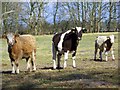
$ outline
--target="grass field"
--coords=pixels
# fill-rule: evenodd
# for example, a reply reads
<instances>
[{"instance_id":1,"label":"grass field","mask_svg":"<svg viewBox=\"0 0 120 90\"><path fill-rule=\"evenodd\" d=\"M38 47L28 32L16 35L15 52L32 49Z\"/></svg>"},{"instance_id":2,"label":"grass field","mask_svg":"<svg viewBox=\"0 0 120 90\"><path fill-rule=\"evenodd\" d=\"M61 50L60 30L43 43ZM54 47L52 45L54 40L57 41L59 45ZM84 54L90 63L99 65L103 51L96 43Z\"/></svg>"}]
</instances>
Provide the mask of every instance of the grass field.
<instances>
[{"instance_id":1,"label":"grass field","mask_svg":"<svg viewBox=\"0 0 120 90\"><path fill-rule=\"evenodd\" d=\"M52 65L52 55L51 51L52 35L47 35L35 36L37 41L37 58L36 56L37 71L35 72L29 72L31 73L26 72L26 63L24 59L20 61L20 74L11 74L11 67L10 60L8 56L7 49L7 44L5 39L0 39L0 43L1 47L0 46L0 51L2 54L2 87L5 88L14 88L23 89L25 90L31 88L117 88L120 83L118 82L119 78L118 73L118 33L116 32L112 33L97 33L83 34L82 40L79 43L79 45L77 51L76 60L77 68L72 68L72 63L71 54L69 54L69 58L67 62L67 67L66 69L54 70L51 69ZM116 37L114 45L115 55L115 61L112 61L110 54L109 60L108 62L102 61L103 62L97 61L93 61L94 51L94 44L95 38L99 35L111 35L109 34L114 34ZM63 57L61 61L61 66L63 66ZM105 60L105 55L103 55L103 59Z\"/></svg>"}]
</instances>

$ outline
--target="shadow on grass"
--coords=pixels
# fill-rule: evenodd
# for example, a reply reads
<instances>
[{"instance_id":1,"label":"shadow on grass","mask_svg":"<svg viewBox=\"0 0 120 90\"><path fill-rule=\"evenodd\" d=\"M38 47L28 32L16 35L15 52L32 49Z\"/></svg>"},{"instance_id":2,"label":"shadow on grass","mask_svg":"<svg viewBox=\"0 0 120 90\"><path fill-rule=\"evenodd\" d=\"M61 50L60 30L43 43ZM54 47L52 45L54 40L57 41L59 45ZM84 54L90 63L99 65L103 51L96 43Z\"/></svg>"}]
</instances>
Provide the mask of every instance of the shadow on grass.
<instances>
[{"instance_id":1,"label":"shadow on grass","mask_svg":"<svg viewBox=\"0 0 120 90\"><path fill-rule=\"evenodd\" d=\"M39 68L43 70L47 70L51 69L52 70L56 70L52 68L54 67L45 67L43 68ZM58 67L55 69L61 70L59 69L63 69L63 67L58 68Z\"/></svg>"},{"instance_id":2,"label":"shadow on grass","mask_svg":"<svg viewBox=\"0 0 120 90\"><path fill-rule=\"evenodd\" d=\"M8 70L10 71L4 71L0 72L0 73L5 74L13 74L11 72L13 71Z\"/></svg>"},{"instance_id":3,"label":"shadow on grass","mask_svg":"<svg viewBox=\"0 0 120 90\"><path fill-rule=\"evenodd\" d=\"M101 62L107 62L105 60L95 59L90 59L90 61Z\"/></svg>"},{"instance_id":4,"label":"shadow on grass","mask_svg":"<svg viewBox=\"0 0 120 90\"><path fill-rule=\"evenodd\" d=\"M17 75L16 71L15 73L11 73L13 72L9 70L7 71L1 71L0 73L3 74L9 75L9 74L13 75ZM19 75L20 74L22 73L23 74L28 74L33 72L25 71L20 71Z\"/></svg>"}]
</instances>

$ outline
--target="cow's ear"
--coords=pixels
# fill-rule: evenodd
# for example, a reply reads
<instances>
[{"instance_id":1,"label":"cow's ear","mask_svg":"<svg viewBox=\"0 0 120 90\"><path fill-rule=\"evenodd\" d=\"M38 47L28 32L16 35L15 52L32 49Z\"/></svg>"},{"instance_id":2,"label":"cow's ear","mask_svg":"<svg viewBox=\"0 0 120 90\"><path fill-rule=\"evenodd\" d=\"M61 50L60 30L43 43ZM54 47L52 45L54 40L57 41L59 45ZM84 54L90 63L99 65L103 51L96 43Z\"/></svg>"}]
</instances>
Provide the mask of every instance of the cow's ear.
<instances>
[{"instance_id":1,"label":"cow's ear","mask_svg":"<svg viewBox=\"0 0 120 90\"><path fill-rule=\"evenodd\" d=\"M17 43L17 38L16 37L17 37L21 36L19 34L15 34L15 38L15 43Z\"/></svg>"}]
</instances>

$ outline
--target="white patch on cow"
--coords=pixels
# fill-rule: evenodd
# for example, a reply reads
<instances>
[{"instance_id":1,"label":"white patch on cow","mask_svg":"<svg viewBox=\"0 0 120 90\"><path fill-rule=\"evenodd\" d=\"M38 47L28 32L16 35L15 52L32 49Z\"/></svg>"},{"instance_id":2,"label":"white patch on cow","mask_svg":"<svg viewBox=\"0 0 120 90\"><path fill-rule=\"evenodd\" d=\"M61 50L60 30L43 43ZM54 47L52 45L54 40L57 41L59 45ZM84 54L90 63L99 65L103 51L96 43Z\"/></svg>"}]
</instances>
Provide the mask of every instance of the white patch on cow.
<instances>
[{"instance_id":1,"label":"white patch on cow","mask_svg":"<svg viewBox=\"0 0 120 90\"><path fill-rule=\"evenodd\" d=\"M67 66L67 62L68 56L69 51L68 51L64 53L64 68L68 67Z\"/></svg>"},{"instance_id":2,"label":"white patch on cow","mask_svg":"<svg viewBox=\"0 0 120 90\"><path fill-rule=\"evenodd\" d=\"M98 36L97 38L97 42L100 47L103 43L104 42L107 40L107 36Z\"/></svg>"},{"instance_id":3,"label":"white patch on cow","mask_svg":"<svg viewBox=\"0 0 120 90\"><path fill-rule=\"evenodd\" d=\"M29 72L30 68L30 58L27 62L27 69Z\"/></svg>"},{"instance_id":4,"label":"white patch on cow","mask_svg":"<svg viewBox=\"0 0 120 90\"><path fill-rule=\"evenodd\" d=\"M104 46L104 51L106 51L106 48Z\"/></svg>"},{"instance_id":5,"label":"white patch on cow","mask_svg":"<svg viewBox=\"0 0 120 90\"><path fill-rule=\"evenodd\" d=\"M68 55L69 51L68 51L64 53L64 60L67 60L68 59Z\"/></svg>"},{"instance_id":6,"label":"white patch on cow","mask_svg":"<svg viewBox=\"0 0 120 90\"><path fill-rule=\"evenodd\" d=\"M13 66L12 67L12 72L14 75L15 71L15 64L16 63L12 62Z\"/></svg>"},{"instance_id":7,"label":"white patch on cow","mask_svg":"<svg viewBox=\"0 0 120 90\"><path fill-rule=\"evenodd\" d=\"M71 58L73 59L74 61L76 57L75 56Z\"/></svg>"},{"instance_id":8,"label":"white patch on cow","mask_svg":"<svg viewBox=\"0 0 120 90\"><path fill-rule=\"evenodd\" d=\"M15 69L13 65L12 67L12 73L14 74L15 73Z\"/></svg>"},{"instance_id":9,"label":"white patch on cow","mask_svg":"<svg viewBox=\"0 0 120 90\"><path fill-rule=\"evenodd\" d=\"M73 67L76 67L75 57L76 59L75 55L73 58L72 56L73 62Z\"/></svg>"},{"instance_id":10,"label":"white patch on cow","mask_svg":"<svg viewBox=\"0 0 120 90\"><path fill-rule=\"evenodd\" d=\"M78 41L79 40L82 38L78 37Z\"/></svg>"},{"instance_id":11,"label":"white patch on cow","mask_svg":"<svg viewBox=\"0 0 120 90\"><path fill-rule=\"evenodd\" d=\"M32 54L33 60L33 71L36 71L35 59L35 54L33 50Z\"/></svg>"},{"instance_id":12,"label":"white patch on cow","mask_svg":"<svg viewBox=\"0 0 120 90\"><path fill-rule=\"evenodd\" d=\"M13 33L8 33L10 34L7 34L8 43L12 45L14 44L14 37Z\"/></svg>"},{"instance_id":13,"label":"white patch on cow","mask_svg":"<svg viewBox=\"0 0 120 90\"><path fill-rule=\"evenodd\" d=\"M80 30L81 32L82 27L76 27L76 28L79 34Z\"/></svg>"},{"instance_id":14,"label":"white patch on cow","mask_svg":"<svg viewBox=\"0 0 120 90\"><path fill-rule=\"evenodd\" d=\"M16 73L19 74L19 67L16 67Z\"/></svg>"},{"instance_id":15,"label":"white patch on cow","mask_svg":"<svg viewBox=\"0 0 120 90\"><path fill-rule=\"evenodd\" d=\"M60 40L58 44L58 50L61 51L62 49L62 45L65 35L71 32L71 30L69 30L67 31L61 35Z\"/></svg>"},{"instance_id":16,"label":"white patch on cow","mask_svg":"<svg viewBox=\"0 0 120 90\"><path fill-rule=\"evenodd\" d=\"M36 66L34 62L33 71L36 71Z\"/></svg>"},{"instance_id":17,"label":"white patch on cow","mask_svg":"<svg viewBox=\"0 0 120 90\"><path fill-rule=\"evenodd\" d=\"M108 52L105 52L106 57L106 61L108 61Z\"/></svg>"},{"instance_id":18,"label":"white patch on cow","mask_svg":"<svg viewBox=\"0 0 120 90\"><path fill-rule=\"evenodd\" d=\"M56 60L53 60L53 69L56 69Z\"/></svg>"},{"instance_id":19,"label":"white patch on cow","mask_svg":"<svg viewBox=\"0 0 120 90\"><path fill-rule=\"evenodd\" d=\"M111 53L112 55L112 59L115 60L114 51L112 49Z\"/></svg>"},{"instance_id":20,"label":"white patch on cow","mask_svg":"<svg viewBox=\"0 0 120 90\"><path fill-rule=\"evenodd\" d=\"M114 43L114 35L111 35L109 36L111 40L111 43Z\"/></svg>"},{"instance_id":21,"label":"white patch on cow","mask_svg":"<svg viewBox=\"0 0 120 90\"><path fill-rule=\"evenodd\" d=\"M33 67L33 71L36 71L36 65L34 63ZM32 71L31 69L30 71Z\"/></svg>"},{"instance_id":22,"label":"white patch on cow","mask_svg":"<svg viewBox=\"0 0 120 90\"><path fill-rule=\"evenodd\" d=\"M56 53L57 53L53 42L52 45L52 53L53 65L53 69L56 69Z\"/></svg>"},{"instance_id":23,"label":"white patch on cow","mask_svg":"<svg viewBox=\"0 0 120 90\"><path fill-rule=\"evenodd\" d=\"M72 54L76 53L74 52L76 51L72 51Z\"/></svg>"}]
</instances>

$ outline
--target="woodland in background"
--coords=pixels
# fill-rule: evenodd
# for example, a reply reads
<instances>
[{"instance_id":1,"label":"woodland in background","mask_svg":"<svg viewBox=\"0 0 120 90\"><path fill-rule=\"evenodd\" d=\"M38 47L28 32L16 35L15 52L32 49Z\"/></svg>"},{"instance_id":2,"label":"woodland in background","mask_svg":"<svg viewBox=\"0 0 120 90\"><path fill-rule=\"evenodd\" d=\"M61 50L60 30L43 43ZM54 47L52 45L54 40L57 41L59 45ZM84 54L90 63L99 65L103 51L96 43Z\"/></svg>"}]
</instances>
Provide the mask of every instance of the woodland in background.
<instances>
[{"instance_id":1,"label":"woodland in background","mask_svg":"<svg viewBox=\"0 0 120 90\"><path fill-rule=\"evenodd\" d=\"M0 18L1 18L0 22L1 22L0 30L2 30L1 33L1 34L12 31L13 32L23 34L27 33L36 35L45 34L52 34L56 32L59 32L67 30L72 28L73 27L80 26L86 28L88 33L101 32L119 31L120 29L120 12L119 10L120 6L120 2L33 2L30 0L31 2L0 2L1 6L2 16Z\"/></svg>"}]
</instances>

